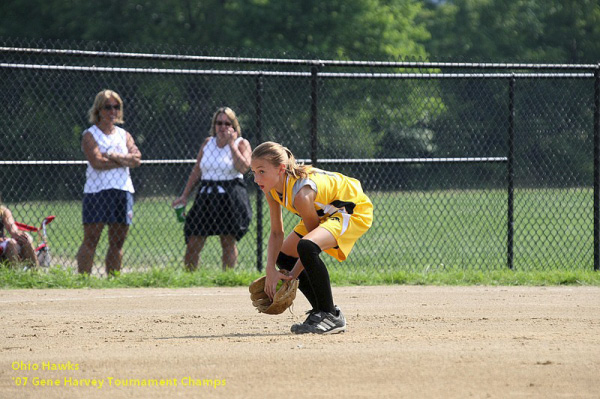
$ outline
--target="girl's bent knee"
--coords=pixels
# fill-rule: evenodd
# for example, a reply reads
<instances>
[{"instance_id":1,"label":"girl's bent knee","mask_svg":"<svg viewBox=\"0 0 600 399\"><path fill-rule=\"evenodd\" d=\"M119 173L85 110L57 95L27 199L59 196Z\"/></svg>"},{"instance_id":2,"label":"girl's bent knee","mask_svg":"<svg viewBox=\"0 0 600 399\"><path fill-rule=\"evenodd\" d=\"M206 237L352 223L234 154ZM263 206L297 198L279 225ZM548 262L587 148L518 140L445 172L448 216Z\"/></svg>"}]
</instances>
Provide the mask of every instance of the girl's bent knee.
<instances>
[{"instance_id":1,"label":"girl's bent knee","mask_svg":"<svg viewBox=\"0 0 600 399\"><path fill-rule=\"evenodd\" d=\"M301 239L298 243L297 247L298 253L301 259L310 256L314 255L318 256L321 252L321 248L317 244L312 241L305 239Z\"/></svg>"}]
</instances>

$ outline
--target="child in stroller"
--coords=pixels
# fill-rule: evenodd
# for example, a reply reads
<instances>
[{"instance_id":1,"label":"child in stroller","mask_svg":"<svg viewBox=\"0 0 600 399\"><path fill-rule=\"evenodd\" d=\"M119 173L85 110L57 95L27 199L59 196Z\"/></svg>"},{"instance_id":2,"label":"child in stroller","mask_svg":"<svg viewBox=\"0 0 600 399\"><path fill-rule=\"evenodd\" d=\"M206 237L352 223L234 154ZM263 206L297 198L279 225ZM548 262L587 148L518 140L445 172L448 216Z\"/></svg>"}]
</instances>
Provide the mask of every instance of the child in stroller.
<instances>
[{"instance_id":1,"label":"child in stroller","mask_svg":"<svg viewBox=\"0 0 600 399\"><path fill-rule=\"evenodd\" d=\"M56 216L49 216L44 218L39 228L15 221L11 211L5 206L0 203L0 261L6 261L10 264L14 264L20 261L22 261L33 267L42 266L47 268L50 264L50 255L47 243L46 227ZM38 233L39 246L34 247L33 240L29 233ZM11 236L9 238L5 232Z\"/></svg>"}]
</instances>

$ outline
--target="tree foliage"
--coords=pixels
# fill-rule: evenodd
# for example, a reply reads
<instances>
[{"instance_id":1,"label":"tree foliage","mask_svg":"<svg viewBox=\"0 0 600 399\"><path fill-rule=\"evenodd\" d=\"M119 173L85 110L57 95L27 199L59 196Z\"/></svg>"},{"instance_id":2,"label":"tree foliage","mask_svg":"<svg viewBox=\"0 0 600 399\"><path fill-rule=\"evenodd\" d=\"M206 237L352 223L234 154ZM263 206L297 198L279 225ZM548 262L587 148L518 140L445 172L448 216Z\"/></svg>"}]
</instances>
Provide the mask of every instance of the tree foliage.
<instances>
[{"instance_id":1,"label":"tree foliage","mask_svg":"<svg viewBox=\"0 0 600 399\"><path fill-rule=\"evenodd\" d=\"M105 0L100 3L69 0L10 0L0 2L0 37L40 38L147 44L173 44L206 48L248 48L280 56L297 54L338 59L394 59L400 57L487 61L523 60L531 62L580 63L598 62L600 58L600 3L595 0L519 0L509 1L475 0L420 1L416 0L333 0L329 1L307 0L300 1L254 0Z\"/></svg>"},{"instance_id":2,"label":"tree foliage","mask_svg":"<svg viewBox=\"0 0 600 399\"><path fill-rule=\"evenodd\" d=\"M0 2L0 37L33 39L31 47L48 45L50 39L80 41L93 49L111 47L125 52L136 46L158 52L286 58L374 60L428 59L432 61L598 63L600 59L600 3L596 0L426 0L312 0L292 1L270 0L105 0L99 3L70 0L10 0ZM319 155L337 157L372 157L503 156L507 129L507 82L462 81L456 84L434 82L426 85L408 80L330 81L319 83ZM119 89L141 104L132 125L141 124L135 133L147 156L163 156L166 147L149 139L160 134L155 121L169 118L183 122L181 142L193 143L217 104L233 104L243 119L253 113L254 80L245 80L237 90L229 90L230 79L210 77L163 78L159 83L145 77L128 78ZM576 149L563 148L553 136L573 136L572 148L590 142L588 124L572 122L592 120L590 107L567 107L568 100L580 92L586 99L591 86L559 83L550 80L541 94L529 89L530 82L517 83L518 125L540 128L540 137L520 137L519 153L541 159L554 151L566 154L557 164L564 170L575 167L584 177L589 175L589 161L577 161ZM12 101L0 113L5 121L25 119L24 110L33 110L32 123L19 131L7 123L2 133L27 138L27 144L44 139L47 132L34 127L53 117L53 108L70 109L72 95L85 104L97 88L117 84L114 75L100 75L90 91L89 82L67 79L68 84L48 84L48 94L62 93L49 108L31 106L47 95L30 84L32 77L12 72L0 83L4 93L11 93ZM271 112L264 116L262 138L309 137L310 84L271 79L265 83L264 106ZM82 156L75 139L86 125L78 115L63 137L58 128L53 142L63 158ZM173 145L170 156L194 156L195 142L183 154ZM310 147L308 140L296 143L306 157ZM538 101L542 94L556 99L554 103ZM248 132L251 138L253 121L247 120ZM554 106L567 111L553 113ZM79 63L95 62L81 57ZM578 174L572 181L584 181ZM139 60L136 66L150 65ZM539 162L539 169L550 164ZM538 109L540 102L549 108ZM8 54L3 62L12 61ZM22 87L13 83L23 80ZM353 134L358 140L347 139Z\"/></svg>"},{"instance_id":3,"label":"tree foliage","mask_svg":"<svg viewBox=\"0 0 600 399\"><path fill-rule=\"evenodd\" d=\"M414 22L421 9L421 3L415 0L350 0L324 1L314 0L292 1L266 0L164 0L159 2L146 0L106 0L100 3L68 0L17 0L2 3L0 7L0 36L64 39L77 39L110 42L155 43L189 45L200 47L250 47L256 49L276 49L280 52L302 52L306 54L326 54L336 58L396 57L410 55L425 56L424 48L421 44L428 36L423 24Z\"/></svg>"},{"instance_id":4,"label":"tree foliage","mask_svg":"<svg viewBox=\"0 0 600 399\"><path fill-rule=\"evenodd\" d=\"M421 21L425 22L432 38L425 44L429 54L445 58L482 61L502 61L521 60L529 62L572 63L597 63L600 58L600 3L594 0L525 0L503 1L481 0L452 0L438 4L431 4L421 15Z\"/></svg>"}]
</instances>

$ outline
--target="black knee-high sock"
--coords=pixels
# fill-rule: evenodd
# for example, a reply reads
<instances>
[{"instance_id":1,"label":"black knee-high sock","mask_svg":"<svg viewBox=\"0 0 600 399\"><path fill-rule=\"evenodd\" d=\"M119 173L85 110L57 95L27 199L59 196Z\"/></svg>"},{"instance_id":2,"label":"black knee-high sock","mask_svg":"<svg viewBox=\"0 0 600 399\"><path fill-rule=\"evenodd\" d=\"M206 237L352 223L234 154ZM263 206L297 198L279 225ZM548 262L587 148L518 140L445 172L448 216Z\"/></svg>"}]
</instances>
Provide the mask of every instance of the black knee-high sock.
<instances>
[{"instance_id":1,"label":"black knee-high sock","mask_svg":"<svg viewBox=\"0 0 600 399\"><path fill-rule=\"evenodd\" d=\"M313 309L317 310L317 302L315 294L311 285L309 281L308 275L304 269L300 274L298 278L299 282L298 288L304 295L307 299L311 305ZM277 266L281 269L291 271L295 265L298 258L290 256L281 252L280 252L276 261Z\"/></svg>"},{"instance_id":2,"label":"black knee-high sock","mask_svg":"<svg viewBox=\"0 0 600 399\"><path fill-rule=\"evenodd\" d=\"M317 302L317 310L323 311L335 314L335 310L329 276L326 266L320 258L321 248L316 244L309 240L301 239L297 247L299 256L308 275L309 281L315 293Z\"/></svg>"}]
</instances>

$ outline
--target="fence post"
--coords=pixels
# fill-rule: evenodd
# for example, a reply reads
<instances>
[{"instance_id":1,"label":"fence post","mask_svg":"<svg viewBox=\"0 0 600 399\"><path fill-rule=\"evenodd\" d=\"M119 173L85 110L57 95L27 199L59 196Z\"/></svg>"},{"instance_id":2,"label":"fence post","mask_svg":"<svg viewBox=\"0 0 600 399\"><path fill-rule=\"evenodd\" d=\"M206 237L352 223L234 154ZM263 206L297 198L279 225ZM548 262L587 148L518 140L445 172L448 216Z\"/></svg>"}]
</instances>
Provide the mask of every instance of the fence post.
<instances>
[{"instance_id":1,"label":"fence post","mask_svg":"<svg viewBox=\"0 0 600 399\"><path fill-rule=\"evenodd\" d=\"M311 146L311 150L310 157L312 165L316 166L317 162L317 123L318 111L317 107L318 95L318 66L311 66L311 111L310 128Z\"/></svg>"},{"instance_id":2,"label":"fence post","mask_svg":"<svg viewBox=\"0 0 600 399\"><path fill-rule=\"evenodd\" d=\"M514 96L515 86L515 79L514 74L509 81L509 117L508 140L507 171L508 206L507 207L507 265L509 269L513 270L514 250L514 140L515 128L514 124L515 112Z\"/></svg>"},{"instance_id":3,"label":"fence post","mask_svg":"<svg viewBox=\"0 0 600 399\"><path fill-rule=\"evenodd\" d=\"M258 271L261 272L263 268L263 214L262 210L263 206L262 197L262 190L256 190L256 218L257 222L256 239L257 252L256 265ZM256 110L256 142L258 146L262 141L262 105L263 83L263 78L260 73L256 78L256 91L255 96L256 104L255 102Z\"/></svg>"},{"instance_id":4,"label":"fence post","mask_svg":"<svg viewBox=\"0 0 600 399\"><path fill-rule=\"evenodd\" d=\"M594 200L593 204L594 208L594 271L600 271L600 65L599 63L594 72L594 146Z\"/></svg>"}]
</instances>

